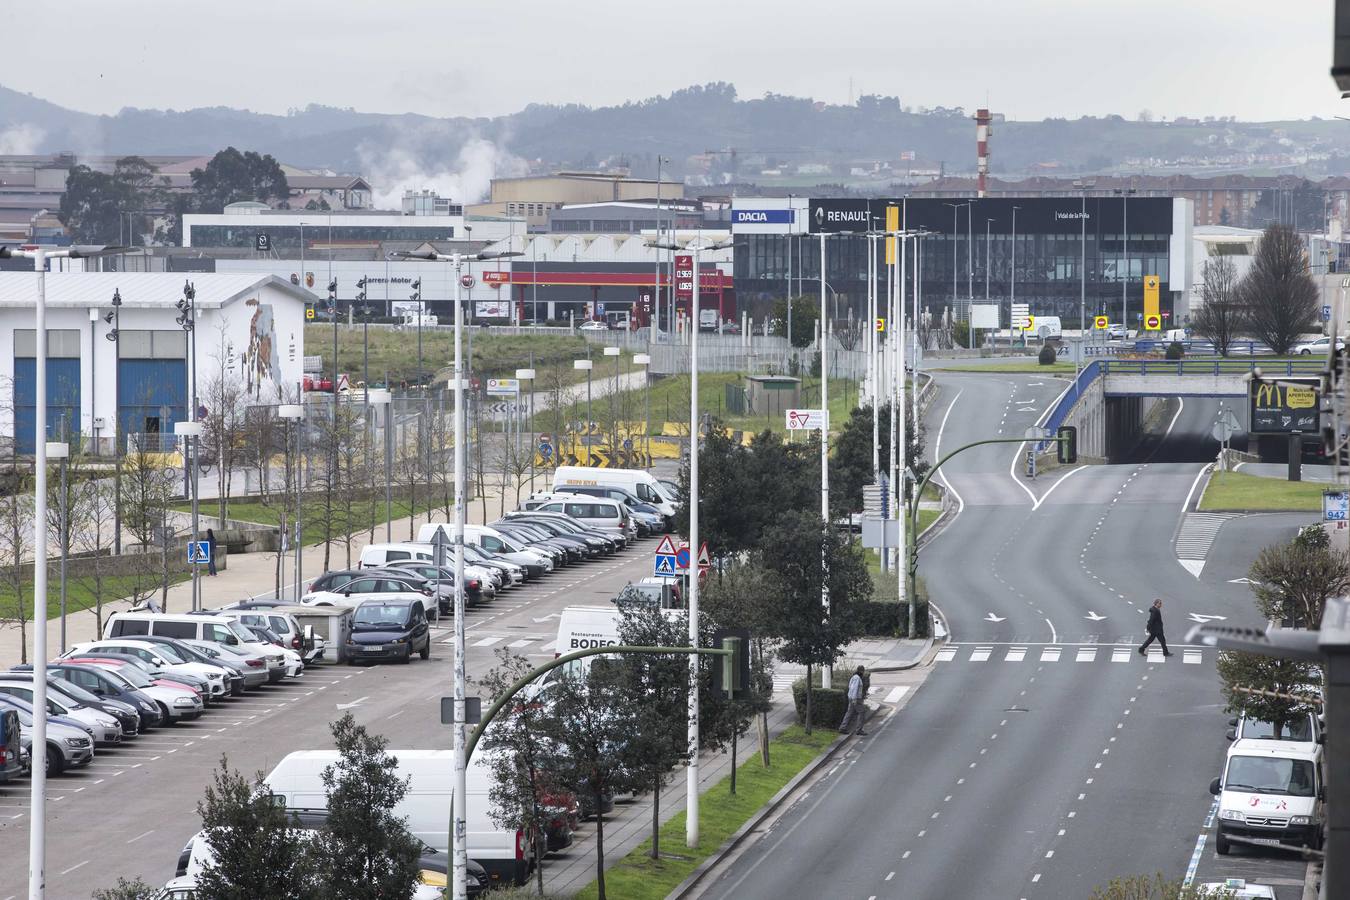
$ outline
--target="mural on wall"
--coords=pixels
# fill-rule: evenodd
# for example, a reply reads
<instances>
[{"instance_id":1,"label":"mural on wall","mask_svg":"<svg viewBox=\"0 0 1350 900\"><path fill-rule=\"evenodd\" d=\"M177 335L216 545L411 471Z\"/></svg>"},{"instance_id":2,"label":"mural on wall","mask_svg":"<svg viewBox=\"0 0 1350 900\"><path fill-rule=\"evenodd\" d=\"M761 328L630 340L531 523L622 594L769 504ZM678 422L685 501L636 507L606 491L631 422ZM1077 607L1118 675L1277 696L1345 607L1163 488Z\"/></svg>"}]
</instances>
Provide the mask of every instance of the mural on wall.
<instances>
[{"instance_id":1,"label":"mural on wall","mask_svg":"<svg viewBox=\"0 0 1350 900\"><path fill-rule=\"evenodd\" d=\"M245 305L253 309L249 327L249 340L243 363L246 393L256 399L261 399L264 382L275 382L280 368L279 352L275 330L275 323L272 306L261 303L256 297L245 300Z\"/></svg>"}]
</instances>

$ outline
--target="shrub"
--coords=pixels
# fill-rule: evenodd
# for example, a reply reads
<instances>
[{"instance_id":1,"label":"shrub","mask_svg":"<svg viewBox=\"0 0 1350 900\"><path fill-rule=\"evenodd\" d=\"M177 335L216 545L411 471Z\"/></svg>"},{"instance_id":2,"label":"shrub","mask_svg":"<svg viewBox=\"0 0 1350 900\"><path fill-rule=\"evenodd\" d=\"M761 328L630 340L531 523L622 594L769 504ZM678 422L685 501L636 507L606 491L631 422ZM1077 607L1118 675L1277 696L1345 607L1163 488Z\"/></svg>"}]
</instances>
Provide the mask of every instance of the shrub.
<instances>
[{"instance_id":1,"label":"shrub","mask_svg":"<svg viewBox=\"0 0 1350 900\"><path fill-rule=\"evenodd\" d=\"M1165 356L1166 360L1181 360L1184 356L1184 349L1180 342L1174 341L1166 347Z\"/></svg>"},{"instance_id":2,"label":"shrub","mask_svg":"<svg viewBox=\"0 0 1350 900\"><path fill-rule=\"evenodd\" d=\"M840 687L827 689L819 687L820 676L818 671L813 671L812 710L812 726L837 729L843 720L848 704L846 691L847 677ZM798 722L805 725L806 707L806 695L805 678L800 678L793 683L792 688L793 698Z\"/></svg>"},{"instance_id":3,"label":"shrub","mask_svg":"<svg viewBox=\"0 0 1350 900\"><path fill-rule=\"evenodd\" d=\"M1038 362L1042 365L1051 365L1055 363L1057 359L1057 354L1054 346L1047 344L1041 348L1038 357Z\"/></svg>"},{"instance_id":4,"label":"shrub","mask_svg":"<svg viewBox=\"0 0 1350 900\"><path fill-rule=\"evenodd\" d=\"M857 605L858 615L863 624L863 633L868 636L879 637L895 637L907 634L909 608L908 603L903 604L872 600Z\"/></svg>"}]
</instances>

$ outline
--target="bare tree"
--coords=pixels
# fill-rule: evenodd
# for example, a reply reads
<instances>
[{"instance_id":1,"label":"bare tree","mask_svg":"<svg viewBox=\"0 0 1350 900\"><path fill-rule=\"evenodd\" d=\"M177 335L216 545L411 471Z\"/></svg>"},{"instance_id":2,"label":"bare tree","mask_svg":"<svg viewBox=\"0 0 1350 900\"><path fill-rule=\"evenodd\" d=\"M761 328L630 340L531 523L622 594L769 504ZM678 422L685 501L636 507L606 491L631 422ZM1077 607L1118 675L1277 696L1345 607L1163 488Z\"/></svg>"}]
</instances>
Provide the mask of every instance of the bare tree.
<instances>
[{"instance_id":1,"label":"bare tree","mask_svg":"<svg viewBox=\"0 0 1350 900\"><path fill-rule=\"evenodd\" d=\"M214 461L217 473L218 491L218 517L222 522L227 518L233 471L245 457L246 437L249 430L247 407L247 391L241 374L236 372L237 365L234 348L226 336L224 323L220 323L217 347L212 354L216 365L205 384L201 402L207 409L203 431L203 442L207 460ZM265 489L265 471L260 473L263 477Z\"/></svg>"},{"instance_id":2,"label":"bare tree","mask_svg":"<svg viewBox=\"0 0 1350 900\"><path fill-rule=\"evenodd\" d=\"M0 584L6 597L13 605L4 617L4 622L20 629L20 663L28 663L26 629L34 611L26 605L31 589L30 561L33 548L32 540L33 500L27 477L20 478L15 466L13 492L0 495Z\"/></svg>"},{"instance_id":3,"label":"bare tree","mask_svg":"<svg viewBox=\"0 0 1350 900\"><path fill-rule=\"evenodd\" d=\"M118 489L121 495L122 525L136 537L141 549L134 571L134 593L139 597L153 594L153 581L158 580L163 600L167 601L168 577L168 546L171 530L168 521L168 507L181 474L178 468L167 466L165 456L157 446L151 447L145 436L132 436L131 446L121 461ZM159 565L153 565L155 547L159 552Z\"/></svg>"},{"instance_id":4,"label":"bare tree","mask_svg":"<svg viewBox=\"0 0 1350 900\"><path fill-rule=\"evenodd\" d=\"M1266 228L1257 246L1251 269L1241 283L1241 294L1248 318L1248 329L1254 337L1264 342L1276 354L1286 354L1303 333L1314 327L1317 314L1318 290L1309 273L1302 240L1291 227L1275 224Z\"/></svg>"},{"instance_id":5,"label":"bare tree","mask_svg":"<svg viewBox=\"0 0 1350 900\"><path fill-rule=\"evenodd\" d=\"M80 527L72 532L73 549L89 556L88 571L84 581L93 599L98 633L102 633L104 604L107 587L106 582L111 561L112 532L116 522L116 501L115 484L108 478L92 477L81 481L76 490L76 506L79 510Z\"/></svg>"},{"instance_id":6,"label":"bare tree","mask_svg":"<svg viewBox=\"0 0 1350 900\"><path fill-rule=\"evenodd\" d=\"M1192 321L1192 330L1201 337L1210 341L1220 356L1227 356L1232 343L1245 327L1245 312L1239 290L1239 282L1234 263L1228 257L1218 256L1206 260L1202 266L1201 305L1194 315Z\"/></svg>"},{"instance_id":7,"label":"bare tree","mask_svg":"<svg viewBox=\"0 0 1350 900\"><path fill-rule=\"evenodd\" d=\"M862 340L866 324L863 319L855 317L851 313L844 321L835 323L833 333L836 339L843 348L850 351L854 350Z\"/></svg>"}]
</instances>

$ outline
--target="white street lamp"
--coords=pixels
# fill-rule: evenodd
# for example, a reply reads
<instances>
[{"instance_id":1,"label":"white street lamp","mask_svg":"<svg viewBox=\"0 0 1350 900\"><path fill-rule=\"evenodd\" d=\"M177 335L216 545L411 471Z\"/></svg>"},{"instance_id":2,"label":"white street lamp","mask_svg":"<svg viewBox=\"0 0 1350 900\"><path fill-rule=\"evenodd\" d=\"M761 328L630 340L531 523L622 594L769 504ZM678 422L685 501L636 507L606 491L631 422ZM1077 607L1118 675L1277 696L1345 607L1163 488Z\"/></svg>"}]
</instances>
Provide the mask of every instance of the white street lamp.
<instances>
[{"instance_id":1,"label":"white street lamp","mask_svg":"<svg viewBox=\"0 0 1350 900\"><path fill-rule=\"evenodd\" d=\"M590 441L590 436L592 416L592 379L591 372L593 368L593 362L588 359L574 360L574 370L587 372L587 417L584 430L586 447L586 464L589 468L592 464L592 457Z\"/></svg>"},{"instance_id":2,"label":"white street lamp","mask_svg":"<svg viewBox=\"0 0 1350 900\"><path fill-rule=\"evenodd\" d=\"M645 409L644 414L644 452L647 456L647 462L650 467L650 380L648 376L648 371L651 361L650 354L644 353L634 354L633 361L634 365L642 366L644 370Z\"/></svg>"},{"instance_id":3,"label":"white street lamp","mask_svg":"<svg viewBox=\"0 0 1350 900\"><path fill-rule=\"evenodd\" d=\"M283 404L278 406L278 417L294 424L295 450L294 454L295 464L294 482L295 486L295 514L293 526L294 560L294 572L295 580L293 598L297 604L300 599L302 576L302 506L301 502L303 463L301 452L301 441L303 433L300 425L304 415L304 406L300 404Z\"/></svg>"},{"instance_id":4,"label":"white street lamp","mask_svg":"<svg viewBox=\"0 0 1350 900\"><path fill-rule=\"evenodd\" d=\"M57 249L38 247L27 249L0 245L0 258L27 258L33 260L38 290L35 307L35 370L34 389L35 405L34 428L35 457L34 560L34 610L42 612L33 616L34 658L44 665L47 658L47 561L48 555L47 526L47 396L46 261L50 258L84 259L123 253L126 248L114 246L75 246ZM45 897L45 838L46 716L37 714L34 718L31 751L31 793L29 867L29 899L36 900ZM47 704L47 683L45 678L35 678L34 684L33 707L43 711Z\"/></svg>"},{"instance_id":5,"label":"white street lamp","mask_svg":"<svg viewBox=\"0 0 1350 900\"><path fill-rule=\"evenodd\" d=\"M462 345L463 315L461 270L467 261L519 256L514 252L440 253L429 251L396 251L393 256L400 259L449 262L454 272L454 445L455 487L453 548L455 573L454 612L456 638L454 654L454 714L453 737L454 775L451 839L452 855L452 900L463 900L467 897L466 750L465 696L466 676L465 664L464 551L466 474L465 457L464 389L465 385Z\"/></svg>"},{"instance_id":6,"label":"white street lamp","mask_svg":"<svg viewBox=\"0 0 1350 900\"><path fill-rule=\"evenodd\" d=\"M515 370L515 377L520 381L531 381L528 408L528 419L530 427L531 443L533 445L534 401L533 382L536 378L536 370L532 368L521 368ZM530 450L530 491L533 495L535 471L534 454L533 446ZM524 416L524 410L518 410L518 414Z\"/></svg>"},{"instance_id":7,"label":"white street lamp","mask_svg":"<svg viewBox=\"0 0 1350 900\"><path fill-rule=\"evenodd\" d=\"M700 307L700 257L703 252L723 249L731 245L730 240L709 244L690 243L682 247L674 243L649 245L672 250L683 250L693 255L692 310L690 336L690 448L689 475L689 532L690 566L688 599L689 635L691 646L699 646L698 587L697 559L699 555L698 523L699 495L698 324L698 311ZM688 723L689 760L687 764L686 799L686 845L693 848L699 841L699 762L698 758L699 738L698 655L690 654L690 687Z\"/></svg>"}]
</instances>

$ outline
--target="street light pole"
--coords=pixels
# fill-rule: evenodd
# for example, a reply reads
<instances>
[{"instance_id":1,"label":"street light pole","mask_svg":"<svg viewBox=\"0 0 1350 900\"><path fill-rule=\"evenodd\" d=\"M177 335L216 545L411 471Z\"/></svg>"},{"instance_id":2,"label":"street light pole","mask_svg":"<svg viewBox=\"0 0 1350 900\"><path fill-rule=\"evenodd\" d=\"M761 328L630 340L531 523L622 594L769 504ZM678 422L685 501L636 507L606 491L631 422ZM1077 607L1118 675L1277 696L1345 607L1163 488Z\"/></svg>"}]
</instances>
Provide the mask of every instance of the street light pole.
<instances>
[{"instance_id":1,"label":"street light pole","mask_svg":"<svg viewBox=\"0 0 1350 900\"><path fill-rule=\"evenodd\" d=\"M820 312L819 316L820 388L820 399L822 414L822 421L820 437L821 492L821 512L823 528L828 528L830 520L829 508L828 447L829 412L828 401L828 341L826 287L826 235L824 231L819 231L820 259ZM827 579L822 578L821 595L821 604L824 615L828 618L830 607ZM830 666L822 666L822 689L832 689L832 672ZM828 561L822 556L822 572Z\"/></svg>"},{"instance_id":2,"label":"street light pole","mask_svg":"<svg viewBox=\"0 0 1350 900\"><path fill-rule=\"evenodd\" d=\"M302 404L280 404L277 411L278 417L286 422L288 457L292 456L290 447L294 446L294 504L295 514L292 528L294 535L295 553L293 602L299 603L301 594L300 552L301 482L303 466L300 450L300 434L304 408Z\"/></svg>"},{"instance_id":3,"label":"street light pole","mask_svg":"<svg viewBox=\"0 0 1350 900\"><path fill-rule=\"evenodd\" d=\"M1012 221L1010 283L1009 328L1009 345L1011 349L1013 339L1012 307L1015 302L1016 256L1017 245L1016 240L1016 215L1019 207L1015 205L1012 209Z\"/></svg>"},{"instance_id":4,"label":"street light pole","mask_svg":"<svg viewBox=\"0 0 1350 900\"><path fill-rule=\"evenodd\" d=\"M593 362L589 359L574 360L574 370L586 372L587 382L587 418L584 431L586 450L586 464L589 468L592 464L592 459L590 439L591 405L592 399L591 374Z\"/></svg>"},{"instance_id":5,"label":"street light pole","mask_svg":"<svg viewBox=\"0 0 1350 900\"><path fill-rule=\"evenodd\" d=\"M190 465L192 538L194 546L199 540L199 470L198 461L201 427L199 423L197 389L197 359L195 335L195 286L188 280L183 286L183 296L177 303L180 312L175 321L190 338L192 367L190 383L191 387L187 423L175 423L175 432L186 436L185 447L191 449L190 457L185 453ZM201 609L199 571L195 562L192 566L192 610ZM195 426L181 431L179 426L184 424Z\"/></svg>"},{"instance_id":6,"label":"street light pole","mask_svg":"<svg viewBox=\"0 0 1350 900\"><path fill-rule=\"evenodd\" d=\"M651 361L650 355L646 353L641 353L633 355L633 365L643 367L645 400L644 421L644 433L643 450L646 457L648 468L651 464L650 454L650 385L648 369Z\"/></svg>"},{"instance_id":7,"label":"street light pole","mask_svg":"<svg viewBox=\"0 0 1350 900\"><path fill-rule=\"evenodd\" d=\"M453 705L454 709L453 740L454 782L452 796L451 830L452 900L464 900L467 896L467 802L465 706L466 666L465 656L464 539L466 512L464 389L465 385L462 341L463 323L460 271L465 261L518 256L518 252L440 253L433 251L396 251L394 258L449 262L454 272L454 451L455 485L453 548L455 576L454 603L455 632Z\"/></svg>"},{"instance_id":8,"label":"street light pole","mask_svg":"<svg viewBox=\"0 0 1350 900\"><path fill-rule=\"evenodd\" d=\"M48 459L60 459L59 515L61 548L60 549L60 649L63 654L66 650L67 630L67 560L69 549L69 524L67 520L67 464L69 453L69 443L63 440L62 442L48 442L47 447ZM63 420L62 437L66 438Z\"/></svg>"}]
</instances>

